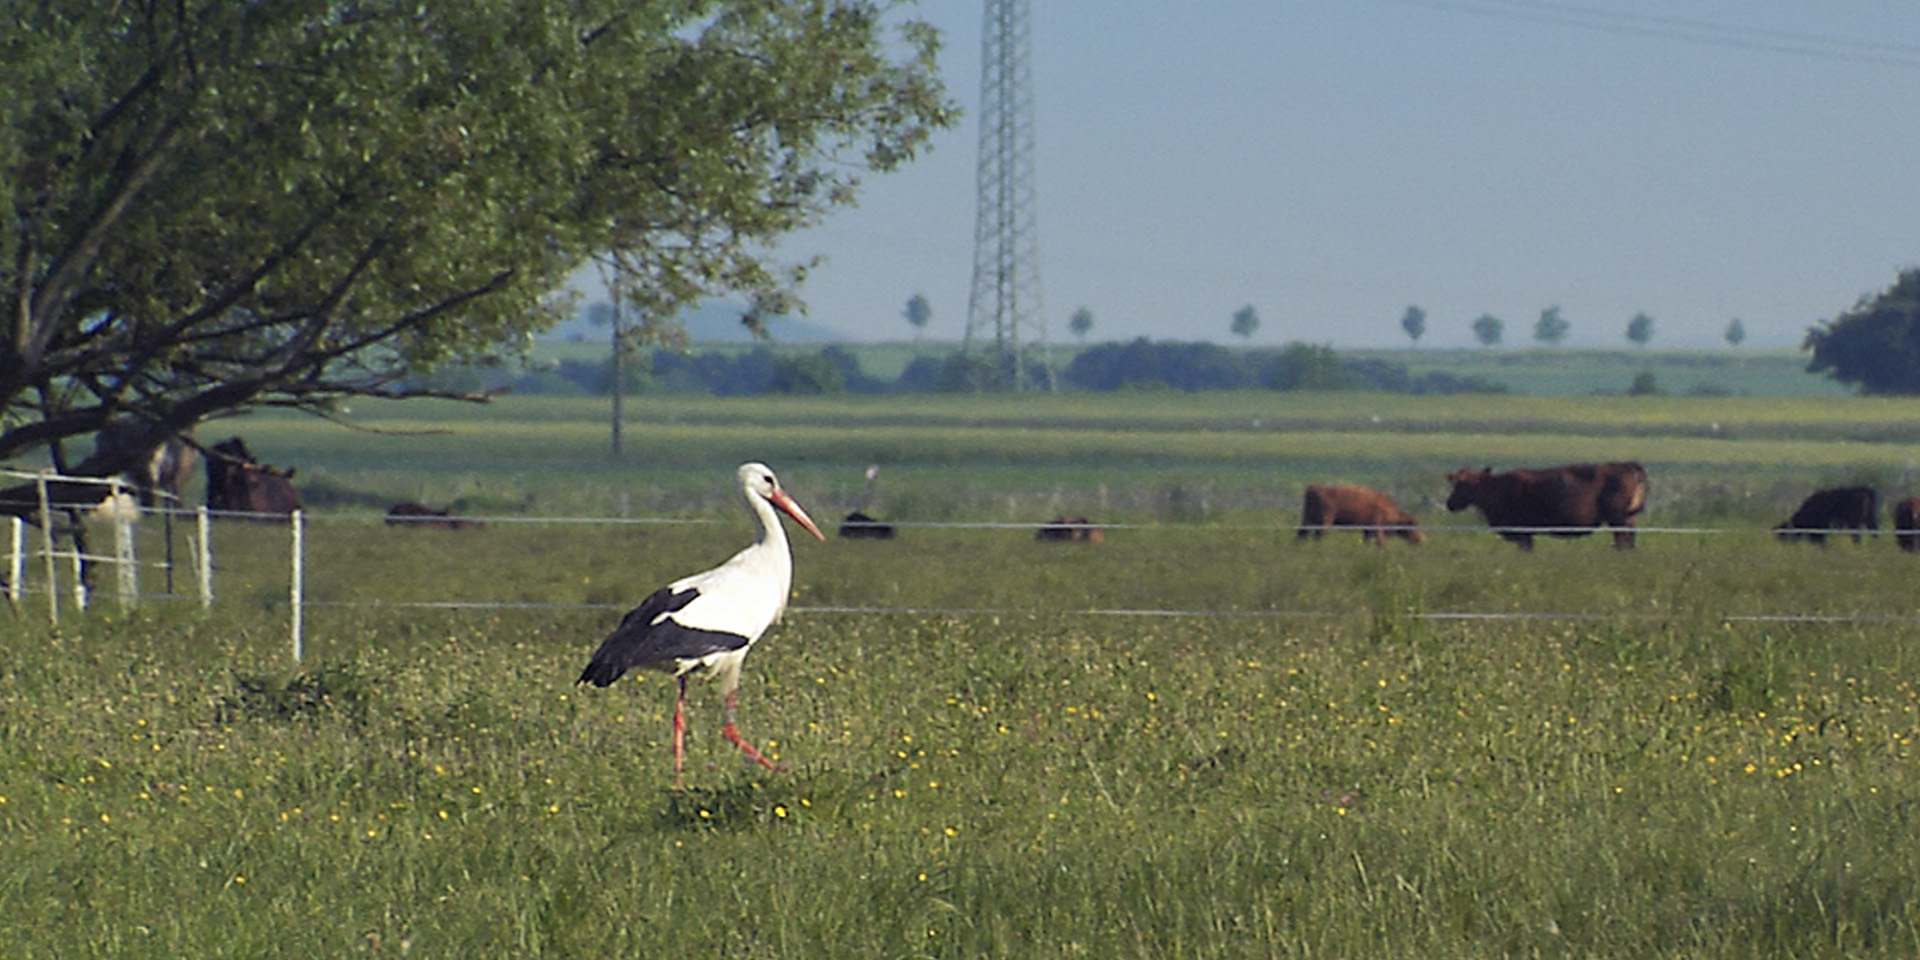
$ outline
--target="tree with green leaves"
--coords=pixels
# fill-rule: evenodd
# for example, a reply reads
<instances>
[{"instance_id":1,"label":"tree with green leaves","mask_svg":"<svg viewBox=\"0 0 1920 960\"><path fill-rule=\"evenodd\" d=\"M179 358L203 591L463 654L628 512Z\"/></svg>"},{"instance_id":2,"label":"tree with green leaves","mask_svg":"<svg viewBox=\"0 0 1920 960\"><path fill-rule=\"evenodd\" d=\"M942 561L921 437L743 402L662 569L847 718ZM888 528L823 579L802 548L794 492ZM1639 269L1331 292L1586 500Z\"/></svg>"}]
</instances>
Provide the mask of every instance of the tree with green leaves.
<instances>
[{"instance_id":1,"label":"tree with green leaves","mask_svg":"<svg viewBox=\"0 0 1920 960\"><path fill-rule=\"evenodd\" d=\"M1245 340L1250 340L1260 326L1260 319L1252 304L1247 304L1233 314L1230 326L1231 332Z\"/></svg>"},{"instance_id":2,"label":"tree with green leaves","mask_svg":"<svg viewBox=\"0 0 1920 960\"><path fill-rule=\"evenodd\" d=\"M1723 334L1724 339L1730 346L1737 347L1741 346L1746 338L1746 331L1741 318L1735 317L1728 324Z\"/></svg>"},{"instance_id":3,"label":"tree with green leaves","mask_svg":"<svg viewBox=\"0 0 1920 960\"><path fill-rule=\"evenodd\" d=\"M1411 340L1413 346L1417 347L1418 342L1425 333L1427 325L1427 312L1418 306L1410 305L1403 314L1400 323L1402 329Z\"/></svg>"},{"instance_id":4,"label":"tree with green leaves","mask_svg":"<svg viewBox=\"0 0 1920 960\"><path fill-rule=\"evenodd\" d=\"M932 309L928 300L923 294L916 293L908 300L903 314L915 331L915 341L920 340L932 316Z\"/></svg>"},{"instance_id":5,"label":"tree with green leaves","mask_svg":"<svg viewBox=\"0 0 1920 960\"><path fill-rule=\"evenodd\" d=\"M1541 311L1539 318L1535 326L1533 336L1536 341L1549 346L1557 346L1566 337L1571 325L1562 315L1560 306L1556 304Z\"/></svg>"},{"instance_id":6,"label":"tree with green leaves","mask_svg":"<svg viewBox=\"0 0 1920 960\"><path fill-rule=\"evenodd\" d=\"M1484 347L1491 348L1499 345L1502 341L1504 330L1504 323L1498 318L1490 314L1483 314L1472 323L1472 331L1476 339Z\"/></svg>"},{"instance_id":7,"label":"tree with green leaves","mask_svg":"<svg viewBox=\"0 0 1920 960\"><path fill-rule=\"evenodd\" d=\"M1654 319L1648 314L1643 311L1635 314L1630 320L1626 328L1625 335L1627 339L1638 347L1644 348L1648 345L1654 334Z\"/></svg>"},{"instance_id":8,"label":"tree with green leaves","mask_svg":"<svg viewBox=\"0 0 1920 960\"><path fill-rule=\"evenodd\" d=\"M0 459L47 447L62 467L61 442L129 417L154 440L216 414L267 405L326 412L342 398L447 395L416 384L439 365L481 363L518 350L568 308L556 294L585 264L602 263L639 319L634 336L668 338L679 307L722 291L752 298L751 318L787 308L809 264L772 260L773 241L853 201L860 176L906 164L955 114L935 71L938 34L922 23L895 19L892 2L737 0L490 0L426 5L295 0L257 5L197 0L159 5L83 0L10 5L0 29L0 281L10 313L0 348ZM124 466L94 456L74 469L104 475Z\"/></svg>"},{"instance_id":9,"label":"tree with green leaves","mask_svg":"<svg viewBox=\"0 0 1920 960\"><path fill-rule=\"evenodd\" d=\"M1090 310L1083 305L1073 313L1069 320L1069 331L1077 338L1083 341L1093 328L1094 324L1094 318Z\"/></svg>"},{"instance_id":10,"label":"tree with green leaves","mask_svg":"<svg viewBox=\"0 0 1920 960\"><path fill-rule=\"evenodd\" d=\"M1867 395L1920 395L1920 268L1910 268L1899 273L1891 287L1872 297L1861 297L1850 310L1808 329L1801 348L1813 353L1806 371L1823 374L1836 381L1856 386Z\"/></svg>"}]
</instances>

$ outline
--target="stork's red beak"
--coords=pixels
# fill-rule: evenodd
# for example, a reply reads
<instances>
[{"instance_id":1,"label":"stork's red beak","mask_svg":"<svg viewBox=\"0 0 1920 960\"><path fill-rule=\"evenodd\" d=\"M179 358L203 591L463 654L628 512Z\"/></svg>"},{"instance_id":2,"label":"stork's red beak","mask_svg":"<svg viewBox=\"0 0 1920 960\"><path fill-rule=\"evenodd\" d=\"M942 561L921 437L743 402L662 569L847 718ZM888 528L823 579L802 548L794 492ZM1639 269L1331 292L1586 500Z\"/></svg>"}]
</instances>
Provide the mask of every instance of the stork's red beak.
<instances>
[{"instance_id":1,"label":"stork's red beak","mask_svg":"<svg viewBox=\"0 0 1920 960\"><path fill-rule=\"evenodd\" d=\"M824 541L825 537L816 525L805 512L784 490L775 488L769 500L779 509L797 522L817 539Z\"/></svg>"}]
</instances>

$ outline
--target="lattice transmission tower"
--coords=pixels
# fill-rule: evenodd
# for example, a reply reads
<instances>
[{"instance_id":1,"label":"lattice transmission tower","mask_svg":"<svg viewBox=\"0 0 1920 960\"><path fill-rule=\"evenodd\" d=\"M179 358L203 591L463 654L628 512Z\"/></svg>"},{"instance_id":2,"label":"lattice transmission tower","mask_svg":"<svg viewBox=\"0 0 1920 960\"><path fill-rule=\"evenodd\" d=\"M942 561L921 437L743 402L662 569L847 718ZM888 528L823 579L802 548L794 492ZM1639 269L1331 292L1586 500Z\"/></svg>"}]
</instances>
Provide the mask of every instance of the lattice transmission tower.
<instances>
[{"instance_id":1,"label":"lattice transmission tower","mask_svg":"<svg viewBox=\"0 0 1920 960\"><path fill-rule=\"evenodd\" d=\"M1037 240L1034 163L1035 143L1031 58L1030 3L1026 0L985 0L974 266L963 349L968 353L985 352L990 361L994 386L1021 390L1054 386L1041 301Z\"/></svg>"}]
</instances>

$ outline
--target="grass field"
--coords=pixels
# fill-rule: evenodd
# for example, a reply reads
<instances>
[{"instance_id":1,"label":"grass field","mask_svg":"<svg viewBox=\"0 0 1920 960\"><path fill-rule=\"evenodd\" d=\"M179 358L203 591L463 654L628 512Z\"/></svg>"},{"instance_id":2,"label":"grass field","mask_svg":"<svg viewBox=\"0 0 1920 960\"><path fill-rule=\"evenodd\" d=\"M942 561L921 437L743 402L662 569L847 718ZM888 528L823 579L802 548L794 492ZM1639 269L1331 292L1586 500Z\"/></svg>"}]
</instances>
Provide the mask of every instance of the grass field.
<instances>
[{"instance_id":1,"label":"grass field","mask_svg":"<svg viewBox=\"0 0 1920 960\"><path fill-rule=\"evenodd\" d=\"M647 400L630 428L631 459L612 463L593 404L523 399L484 408L357 409L374 434L262 415L234 426L323 497L312 531L308 660L287 660L284 530L222 528L220 604L100 605L50 630L30 603L0 624L0 839L9 957L612 956L875 957L1909 957L1920 953L1920 661L1908 558L1883 540L1794 550L1764 533L1812 481L1872 477L1890 494L1907 478L1920 404L1831 399L1228 397ZM670 577L717 562L749 532L726 479L746 456L765 457L825 524L862 494L864 464L883 462L878 501L890 519L1034 522L1058 506L1131 522L1096 550L1035 544L1025 529L908 527L896 543L797 543L795 610L748 661L741 724L790 771L749 769L716 733L715 691L696 682L689 772L674 789L666 736L673 684L658 677L587 692L569 683L621 608ZM1547 542L1527 556L1435 507L1437 472L1467 462L1642 456L1660 497L1649 523L1699 522L1620 554L1595 539ZM1394 489L1436 533L1425 547L1371 550L1347 535L1303 545L1287 530L1304 480L1349 479ZM469 531L392 531L370 520L384 498L405 496L536 518ZM599 527L537 519L618 513L720 521ZM451 600L541 605L429 610L395 603Z\"/></svg>"},{"instance_id":2,"label":"grass field","mask_svg":"<svg viewBox=\"0 0 1920 960\"><path fill-rule=\"evenodd\" d=\"M609 456L605 399L508 397L487 406L357 404L349 418L360 430L295 415L262 415L208 426L208 436L240 431L266 461L298 466L310 499L333 509L380 509L397 499L463 503L471 512L586 515L717 515L734 510L732 493L712 479L745 459L764 459L831 519L865 496L864 467L882 466L878 505L896 520L1038 522L1064 510L1127 522L1267 521L1298 510L1298 489L1307 482L1366 482L1429 509L1445 496L1443 474L1464 464L1504 467L1554 461L1639 459L1654 475L1655 519L1685 523L1783 516L1808 488L1839 482L1871 482L1893 495L1915 482L1920 402L1893 398L1455 397L1247 392L1243 393L1023 396L777 397L645 397L630 402L623 460Z\"/></svg>"}]
</instances>

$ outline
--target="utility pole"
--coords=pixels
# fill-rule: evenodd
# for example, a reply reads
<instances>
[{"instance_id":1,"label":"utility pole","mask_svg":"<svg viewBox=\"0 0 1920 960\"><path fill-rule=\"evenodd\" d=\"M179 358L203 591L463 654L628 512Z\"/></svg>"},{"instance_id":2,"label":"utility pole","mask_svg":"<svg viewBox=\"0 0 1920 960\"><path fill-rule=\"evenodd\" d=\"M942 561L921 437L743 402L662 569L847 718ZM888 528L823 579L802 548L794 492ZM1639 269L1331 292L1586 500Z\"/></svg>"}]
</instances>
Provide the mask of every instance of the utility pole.
<instances>
[{"instance_id":1,"label":"utility pole","mask_svg":"<svg viewBox=\"0 0 1920 960\"><path fill-rule=\"evenodd\" d=\"M623 435L624 356L627 348L624 342L619 277L617 267L611 275L602 263L600 276L609 293L611 312L609 325L611 329L611 356L610 363L612 408L610 429L611 455L615 460L623 459Z\"/></svg>"}]
</instances>

